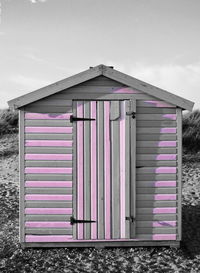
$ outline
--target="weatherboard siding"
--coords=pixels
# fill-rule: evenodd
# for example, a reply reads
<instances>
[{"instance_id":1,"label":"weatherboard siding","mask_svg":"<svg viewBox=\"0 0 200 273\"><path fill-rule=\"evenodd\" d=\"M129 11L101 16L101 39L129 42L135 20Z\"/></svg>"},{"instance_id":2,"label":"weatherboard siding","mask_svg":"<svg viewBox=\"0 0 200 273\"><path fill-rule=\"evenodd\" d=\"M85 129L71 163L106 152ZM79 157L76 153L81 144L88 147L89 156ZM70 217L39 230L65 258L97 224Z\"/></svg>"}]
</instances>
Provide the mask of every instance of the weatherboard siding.
<instances>
[{"instance_id":1,"label":"weatherboard siding","mask_svg":"<svg viewBox=\"0 0 200 273\"><path fill-rule=\"evenodd\" d=\"M23 175L25 183L24 196L25 218L25 225L22 229L25 233L27 242L63 242L72 241L72 228L67 228L64 232L60 225L67 226L72 213L73 195L70 200L66 199L73 187L73 129L68 117L72 114L72 102L69 98L68 93L80 98L94 93L100 97L107 94L131 94L136 99L136 146L137 150L136 157L136 209L136 240L176 240L177 236L178 218L180 207L178 209L178 191L177 179L178 171L177 116L175 106L145 94L139 90L133 89L111 79L101 76L62 91L24 107L25 112L24 129L25 149L24 164L25 171ZM110 230L104 226L108 223L102 222L102 227L98 231L95 223L91 225L91 229L85 230L86 238L96 239L113 238L114 230ZM91 214L94 218L99 217L101 207L93 193L99 193L99 184L92 184L90 190L91 197L99 209L91 208ZM96 158L95 144L90 142L91 155ZM90 171L90 175L94 177L98 176L98 170L93 166ZM101 144L109 148L106 140L109 136L106 132ZM94 116L98 110L93 102L90 106ZM91 127L91 140L95 137L98 131ZM79 229L79 239L83 238L83 230ZM119 206L125 206L124 200L120 200ZM82 194L77 188L81 203ZM113 201L106 197L106 204ZM50 224L37 224L42 221ZM120 219L118 223L122 224L124 220ZM124 236L124 230L119 231ZM110 220L114 217L110 214Z\"/></svg>"}]
</instances>

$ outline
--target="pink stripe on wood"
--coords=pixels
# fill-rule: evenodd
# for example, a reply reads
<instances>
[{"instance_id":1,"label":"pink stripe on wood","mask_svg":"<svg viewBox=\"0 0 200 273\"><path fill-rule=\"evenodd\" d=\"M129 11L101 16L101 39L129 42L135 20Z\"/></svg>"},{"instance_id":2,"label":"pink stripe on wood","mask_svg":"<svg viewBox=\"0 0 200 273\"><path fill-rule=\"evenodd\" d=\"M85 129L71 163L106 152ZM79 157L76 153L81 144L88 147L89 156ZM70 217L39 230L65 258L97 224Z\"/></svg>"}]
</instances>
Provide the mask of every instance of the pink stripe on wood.
<instances>
[{"instance_id":1,"label":"pink stripe on wood","mask_svg":"<svg viewBox=\"0 0 200 273\"><path fill-rule=\"evenodd\" d=\"M121 102L120 103L120 109L121 115L119 123L120 123L120 238L124 238L126 237L125 230L125 197L126 199L125 192L125 101Z\"/></svg>"},{"instance_id":2,"label":"pink stripe on wood","mask_svg":"<svg viewBox=\"0 0 200 273\"><path fill-rule=\"evenodd\" d=\"M32 228L68 228L72 227L70 223L71 222L35 222L27 221L29 222L25 222L25 227Z\"/></svg>"},{"instance_id":3,"label":"pink stripe on wood","mask_svg":"<svg viewBox=\"0 0 200 273\"><path fill-rule=\"evenodd\" d=\"M158 143L158 147L176 147L176 141L159 141Z\"/></svg>"},{"instance_id":4,"label":"pink stripe on wood","mask_svg":"<svg viewBox=\"0 0 200 273\"><path fill-rule=\"evenodd\" d=\"M110 239L111 235L111 226L110 217L111 219L110 204L111 200L110 199L110 192L111 188L110 181L110 136L110 103L109 101L105 101L104 104L104 178L105 188L104 186L105 193L104 191L105 199L105 239Z\"/></svg>"},{"instance_id":5,"label":"pink stripe on wood","mask_svg":"<svg viewBox=\"0 0 200 273\"><path fill-rule=\"evenodd\" d=\"M154 181L154 186L157 187L176 187L176 181Z\"/></svg>"},{"instance_id":6,"label":"pink stripe on wood","mask_svg":"<svg viewBox=\"0 0 200 273\"><path fill-rule=\"evenodd\" d=\"M51 194L47 195L43 194L26 194L25 196L25 200L64 200L71 201L72 199L72 195L60 195L62 194L57 195Z\"/></svg>"},{"instance_id":7,"label":"pink stripe on wood","mask_svg":"<svg viewBox=\"0 0 200 273\"><path fill-rule=\"evenodd\" d=\"M176 208L174 207L164 207L162 208L153 208L153 213L156 214L169 214L167 213L172 214L176 213Z\"/></svg>"},{"instance_id":8,"label":"pink stripe on wood","mask_svg":"<svg viewBox=\"0 0 200 273\"><path fill-rule=\"evenodd\" d=\"M72 154L25 154L25 160L72 160Z\"/></svg>"},{"instance_id":9,"label":"pink stripe on wood","mask_svg":"<svg viewBox=\"0 0 200 273\"><path fill-rule=\"evenodd\" d=\"M176 114L164 114L163 117L166 118L170 119L171 120L176 120Z\"/></svg>"},{"instance_id":10,"label":"pink stripe on wood","mask_svg":"<svg viewBox=\"0 0 200 273\"><path fill-rule=\"evenodd\" d=\"M26 235L25 239L27 243L28 242L68 242L68 241L73 239L74 238L70 235L52 235L54 236L50 235L41 236L35 235Z\"/></svg>"},{"instance_id":11,"label":"pink stripe on wood","mask_svg":"<svg viewBox=\"0 0 200 273\"><path fill-rule=\"evenodd\" d=\"M155 194L154 196L154 200L176 200L177 195L175 194Z\"/></svg>"},{"instance_id":12,"label":"pink stripe on wood","mask_svg":"<svg viewBox=\"0 0 200 273\"><path fill-rule=\"evenodd\" d=\"M28 133L72 133L72 127L25 127L25 132Z\"/></svg>"},{"instance_id":13,"label":"pink stripe on wood","mask_svg":"<svg viewBox=\"0 0 200 273\"><path fill-rule=\"evenodd\" d=\"M153 222L152 223L152 227L174 227L178 224L177 223L176 221L155 221Z\"/></svg>"},{"instance_id":14,"label":"pink stripe on wood","mask_svg":"<svg viewBox=\"0 0 200 273\"><path fill-rule=\"evenodd\" d=\"M152 237L153 240L176 240L176 234L154 234Z\"/></svg>"},{"instance_id":15,"label":"pink stripe on wood","mask_svg":"<svg viewBox=\"0 0 200 273\"><path fill-rule=\"evenodd\" d=\"M176 132L176 128L161 128L160 131L160 133L170 133L168 134L173 133L175 134Z\"/></svg>"},{"instance_id":16,"label":"pink stripe on wood","mask_svg":"<svg viewBox=\"0 0 200 273\"><path fill-rule=\"evenodd\" d=\"M95 222L97 219L97 172L96 165L97 167L96 156L97 156L96 152L97 142L96 144L96 101L92 101L91 104L91 118L94 118L95 120L91 124L91 220L92 218ZM91 239L97 239L97 223L91 223Z\"/></svg>"},{"instance_id":17,"label":"pink stripe on wood","mask_svg":"<svg viewBox=\"0 0 200 273\"><path fill-rule=\"evenodd\" d=\"M25 214L42 214L55 215L59 214L57 215L66 215L64 214L68 215L72 214L72 208L25 208Z\"/></svg>"},{"instance_id":18,"label":"pink stripe on wood","mask_svg":"<svg viewBox=\"0 0 200 273\"><path fill-rule=\"evenodd\" d=\"M25 119L43 119L47 120L45 119L62 120L69 119L72 114L72 113L61 114L57 114L49 113L48 114L44 113L25 113Z\"/></svg>"},{"instance_id":19,"label":"pink stripe on wood","mask_svg":"<svg viewBox=\"0 0 200 273\"><path fill-rule=\"evenodd\" d=\"M25 173L39 173L37 174L42 173L53 173L68 174L72 174L72 168L56 168L46 167L44 168L40 167L42 168L34 167L29 167L25 168Z\"/></svg>"},{"instance_id":20,"label":"pink stripe on wood","mask_svg":"<svg viewBox=\"0 0 200 273\"><path fill-rule=\"evenodd\" d=\"M53 147L51 146L56 147L72 147L72 141L53 140L26 140L25 142L25 146L28 146L39 147L37 146L46 147L46 146Z\"/></svg>"},{"instance_id":21,"label":"pink stripe on wood","mask_svg":"<svg viewBox=\"0 0 200 273\"><path fill-rule=\"evenodd\" d=\"M156 155L156 160L176 160L177 156L176 154L160 154Z\"/></svg>"},{"instance_id":22,"label":"pink stripe on wood","mask_svg":"<svg viewBox=\"0 0 200 273\"><path fill-rule=\"evenodd\" d=\"M173 108L176 106L167 103L163 101L144 101L145 104L150 105L153 107L160 107L164 108L162 107L169 108L173 107Z\"/></svg>"},{"instance_id":23,"label":"pink stripe on wood","mask_svg":"<svg viewBox=\"0 0 200 273\"><path fill-rule=\"evenodd\" d=\"M25 187L70 187L68 188L72 187L72 181L25 181Z\"/></svg>"},{"instance_id":24,"label":"pink stripe on wood","mask_svg":"<svg viewBox=\"0 0 200 273\"><path fill-rule=\"evenodd\" d=\"M157 167L159 168L155 168L155 173L176 173L176 167Z\"/></svg>"},{"instance_id":25,"label":"pink stripe on wood","mask_svg":"<svg viewBox=\"0 0 200 273\"><path fill-rule=\"evenodd\" d=\"M81 220L83 219L84 215L84 211L83 188L84 188L83 181L83 163L84 165L83 158L83 121L79 121L78 123L77 121L77 200L78 204L77 205L77 218ZM77 102L77 116L79 117L83 117L83 102ZM78 239L83 239L83 224L79 224L77 225L78 233Z\"/></svg>"},{"instance_id":26,"label":"pink stripe on wood","mask_svg":"<svg viewBox=\"0 0 200 273\"><path fill-rule=\"evenodd\" d=\"M133 94L142 93L140 91L132 89L133 88L127 87L123 87L125 88L119 88L113 91L113 93L122 93L123 94L124 93L129 94Z\"/></svg>"}]
</instances>

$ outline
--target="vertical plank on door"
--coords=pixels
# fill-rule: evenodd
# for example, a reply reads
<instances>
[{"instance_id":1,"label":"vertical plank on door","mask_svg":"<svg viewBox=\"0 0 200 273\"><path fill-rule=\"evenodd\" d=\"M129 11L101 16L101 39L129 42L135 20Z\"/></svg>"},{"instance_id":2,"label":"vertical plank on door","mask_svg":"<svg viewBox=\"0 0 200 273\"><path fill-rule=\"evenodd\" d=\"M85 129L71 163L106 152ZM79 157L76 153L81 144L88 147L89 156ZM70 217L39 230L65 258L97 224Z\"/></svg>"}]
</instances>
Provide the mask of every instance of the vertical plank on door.
<instances>
[{"instance_id":1,"label":"vertical plank on door","mask_svg":"<svg viewBox=\"0 0 200 273\"><path fill-rule=\"evenodd\" d=\"M76 154L77 152L76 148L77 146L77 134L76 130L77 128L77 124L75 121L73 124L73 159L72 157L73 163L73 215L76 219L77 217L77 160L76 162L77 158ZM77 112L77 102L75 101L73 101L73 115L76 116ZM73 238L76 239L77 239L77 225L73 225Z\"/></svg>"},{"instance_id":2,"label":"vertical plank on door","mask_svg":"<svg viewBox=\"0 0 200 273\"><path fill-rule=\"evenodd\" d=\"M126 238L125 235L125 197L126 199L125 194L125 101L121 101L120 104L120 113L121 113L119 122L120 126L120 238Z\"/></svg>"},{"instance_id":3,"label":"vertical plank on door","mask_svg":"<svg viewBox=\"0 0 200 273\"><path fill-rule=\"evenodd\" d=\"M90 205L91 207L90 200L90 163L91 165L90 158L90 125L92 121L84 121L84 172L83 170L84 174L84 219L88 220L91 217L90 212ZM85 101L84 104L84 118L89 118L90 116L90 103L89 101ZM90 239L90 223L85 223L84 226L84 239Z\"/></svg>"},{"instance_id":4,"label":"vertical plank on door","mask_svg":"<svg viewBox=\"0 0 200 273\"><path fill-rule=\"evenodd\" d=\"M97 162L96 156L97 158L96 144L97 146L96 139L97 135L96 134L96 124L97 126L96 117L96 105L97 107L96 101L91 101L91 106L90 104L91 112L91 118L93 118L96 120L91 122L91 218L93 221L97 221L97 164L96 166ZM97 222L93 223L91 223L91 239L97 239Z\"/></svg>"},{"instance_id":5,"label":"vertical plank on door","mask_svg":"<svg viewBox=\"0 0 200 273\"><path fill-rule=\"evenodd\" d=\"M136 118L132 118L131 116L130 123L131 141L130 145L131 147L131 169L130 167L131 171L131 216L133 216L135 220L136 218L136 126L137 112L136 114ZM134 238L136 235L136 222L134 219L134 222L131 222L131 238ZM135 100L131 100L131 110L132 112L136 112L136 104Z\"/></svg>"},{"instance_id":6,"label":"vertical plank on door","mask_svg":"<svg viewBox=\"0 0 200 273\"><path fill-rule=\"evenodd\" d=\"M125 197L125 217L130 217L130 147L130 115L126 115L125 120L125 192L126 199ZM130 238L130 222L131 221L127 220L125 222L125 238ZM130 112L130 101L126 101L126 108L125 112Z\"/></svg>"},{"instance_id":7,"label":"vertical plank on door","mask_svg":"<svg viewBox=\"0 0 200 273\"><path fill-rule=\"evenodd\" d=\"M83 159L83 121L78 121L77 124L77 198L78 206L77 211L77 215L78 219L83 219L84 215L84 211L83 204L84 206L83 193L84 188L83 165L84 164ZM83 102L79 101L77 103L77 116L79 117L83 117ZM78 239L83 239L83 234L84 236L83 229L83 224L78 224Z\"/></svg>"},{"instance_id":8,"label":"vertical plank on door","mask_svg":"<svg viewBox=\"0 0 200 273\"><path fill-rule=\"evenodd\" d=\"M111 181L112 185L112 238L115 239L120 238L120 222L119 218L120 214L120 209L119 205L120 199L119 193L120 187L120 181L119 172L120 164L119 160L120 156L119 151L119 119L120 115L119 106L120 101L111 101L111 109L110 113L111 117L110 116L111 124L111 156L112 164L111 169L112 177Z\"/></svg>"},{"instance_id":9,"label":"vertical plank on door","mask_svg":"<svg viewBox=\"0 0 200 273\"><path fill-rule=\"evenodd\" d=\"M109 101L105 101L104 104L104 185L105 207L105 239L110 239L111 237L111 223L110 218L111 214L110 207L110 175L111 171L110 166L110 103Z\"/></svg>"},{"instance_id":10,"label":"vertical plank on door","mask_svg":"<svg viewBox=\"0 0 200 273\"><path fill-rule=\"evenodd\" d=\"M105 235L104 234L104 137L103 139L104 133L104 121L103 117L104 109L103 101L98 101L97 104L97 133L98 159L97 158L98 164L98 175L97 173L98 179L98 239L104 239Z\"/></svg>"}]
</instances>

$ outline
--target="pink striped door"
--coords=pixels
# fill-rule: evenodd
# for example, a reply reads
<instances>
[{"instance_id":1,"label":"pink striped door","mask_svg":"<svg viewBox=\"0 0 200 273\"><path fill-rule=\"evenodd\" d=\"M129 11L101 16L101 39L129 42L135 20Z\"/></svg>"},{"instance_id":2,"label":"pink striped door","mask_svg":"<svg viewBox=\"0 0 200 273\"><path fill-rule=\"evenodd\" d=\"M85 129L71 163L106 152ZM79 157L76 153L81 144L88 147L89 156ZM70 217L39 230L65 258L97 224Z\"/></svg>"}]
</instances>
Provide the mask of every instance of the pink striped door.
<instances>
[{"instance_id":1,"label":"pink striped door","mask_svg":"<svg viewBox=\"0 0 200 273\"><path fill-rule=\"evenodd\" d=\"M74 110L72 114L80 120L73 120L73 131L76 132L74 136L74 152L73 161L74 171L73 180L74 186L73 191L74 195L73 212L74 221L73 226L73 233L74 239L82 240L92 240L105 239L103 240L130 238L132 233L129 219L131 213L132 201L130 201L131 183L130 161L131 155L130 143L131 137L131 123L132 117L129 115L132 103L128 100L117 101L74 101L73 106Z\"/></svg>"}]
</instances>

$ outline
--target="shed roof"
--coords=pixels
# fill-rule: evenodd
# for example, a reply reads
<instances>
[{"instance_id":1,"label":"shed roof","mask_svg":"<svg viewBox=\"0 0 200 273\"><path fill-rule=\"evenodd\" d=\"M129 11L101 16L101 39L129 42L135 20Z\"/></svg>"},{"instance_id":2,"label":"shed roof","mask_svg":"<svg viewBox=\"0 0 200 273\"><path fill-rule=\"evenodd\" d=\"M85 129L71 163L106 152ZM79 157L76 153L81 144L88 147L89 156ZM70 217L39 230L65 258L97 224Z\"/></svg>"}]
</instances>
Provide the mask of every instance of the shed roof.
<instances>
[{"instance_id":1,"label":"shed roof","mask_svg":"<svg viewBox=\"0 0 200 273\"><path fill-rule=\"evenodd\" d=\"M113 80L120 82L128 86L136 89L158 98L172 104L177 106L183 109L191 111L193 107L194 102L188 100L169 92L137 79L114 69L112 67L101 64L95 67L92 67L87 70L62 80L29 93L16 98L12 100L8 101L8 105L16 109L24 106L28 104L44 98L81 83L102 75Z\"/></svg>"}]
</instances>

